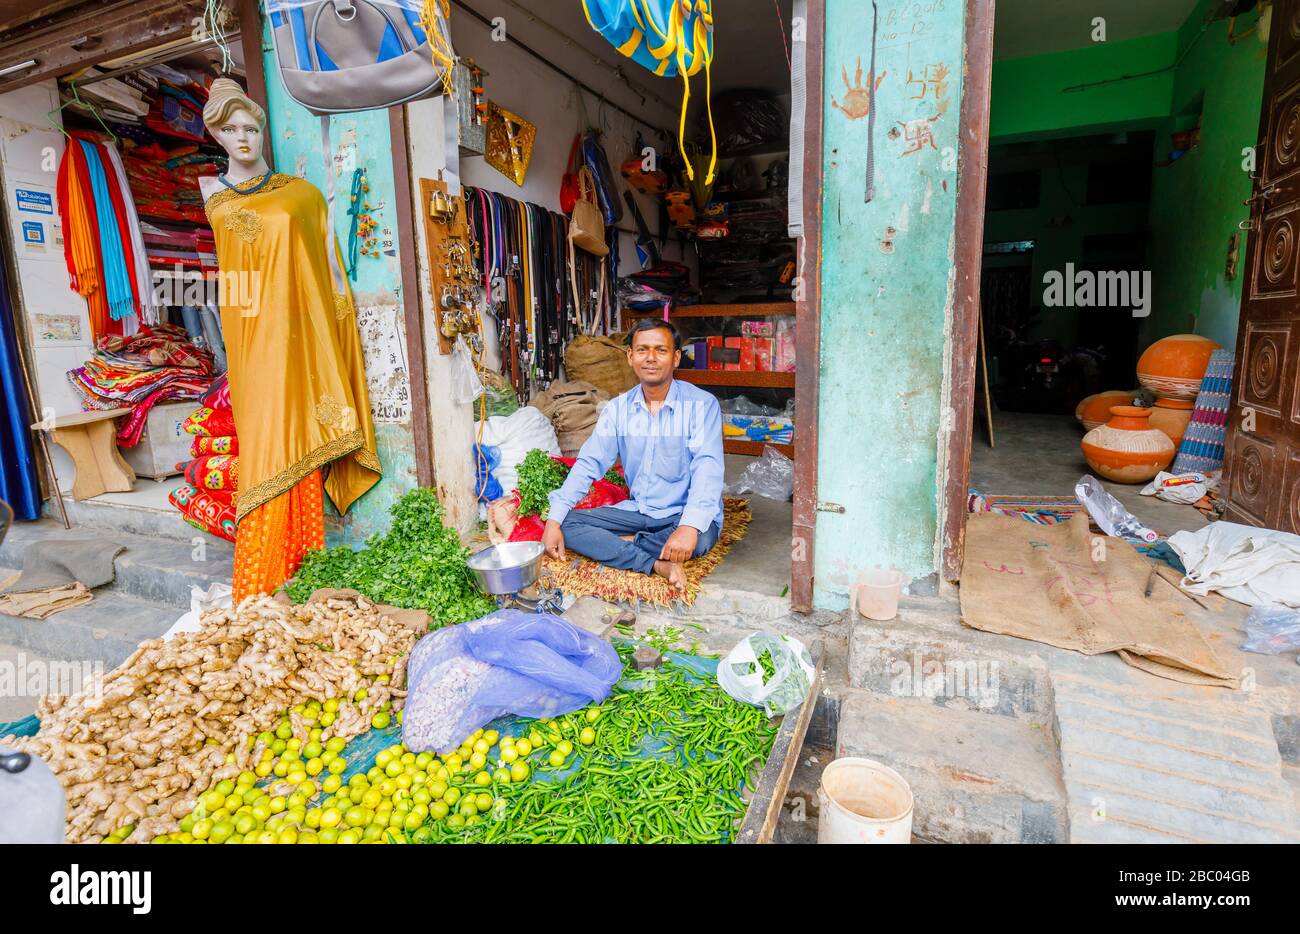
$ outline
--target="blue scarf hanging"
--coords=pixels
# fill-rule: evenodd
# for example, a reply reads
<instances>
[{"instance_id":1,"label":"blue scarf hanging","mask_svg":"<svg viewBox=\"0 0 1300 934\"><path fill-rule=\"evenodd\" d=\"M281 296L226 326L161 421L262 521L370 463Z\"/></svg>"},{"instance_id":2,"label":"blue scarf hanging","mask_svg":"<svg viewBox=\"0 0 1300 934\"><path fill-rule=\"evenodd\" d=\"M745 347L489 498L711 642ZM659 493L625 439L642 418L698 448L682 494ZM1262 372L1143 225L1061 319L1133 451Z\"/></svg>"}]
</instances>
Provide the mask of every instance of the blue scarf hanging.
<instances>
[{"instance_id":1,"label":"blue scarf hanging","mask_svg":"<svg viewBox=\"0 0 1300 934\"><path fill-rule=\"evenodd\" d=\"M9 504L17 519L32 521L40 517L42 503L30 426L34 420L31 416L26 383L18 356L17 335L4 262L0 264L0 404L0 495L0 499Z\"/></svg>"},{"instance_id":2,"label":"blue scarf hanging","mask_svg":"<svg viewBox=\"0 0 1300 934\"><path fill-rule=\"evenodd\" d=\"M115 321L134 314L134 298L121 240L121 236L104 166L96 146L84 140L78 140L84 152L89 171L99 228L104 279L110 315Z\"/></svg>"}]
</instances>

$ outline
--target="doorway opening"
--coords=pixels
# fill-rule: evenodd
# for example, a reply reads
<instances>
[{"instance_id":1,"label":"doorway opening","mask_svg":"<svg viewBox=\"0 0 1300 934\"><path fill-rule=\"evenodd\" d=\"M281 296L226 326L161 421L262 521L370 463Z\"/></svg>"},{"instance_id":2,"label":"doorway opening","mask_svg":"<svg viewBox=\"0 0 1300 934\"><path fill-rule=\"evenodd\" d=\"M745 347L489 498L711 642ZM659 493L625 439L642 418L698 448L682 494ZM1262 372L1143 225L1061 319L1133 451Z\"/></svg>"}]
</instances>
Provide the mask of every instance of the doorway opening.
<instances>
[{"instance_id":1,"label":"doorway opening","mask_svg":"<svg viewBox=\"0 0 1300 934\"><path fill-rule=\"evenodd\" d=\"M994 37L987 179L969 482L968 510L1020 512L1051 522L1077 510L1075 483L1089 474L1143 525L1162 537L1201 527L1223 514L1223 397L1198 398L1205 376L1231 374L1241 305L1252 180L1245 160L1258 138L1267 51L1251 14L1234 21L1217 15L1213 4L1190 0L1139 13L1110 2L1086 16L1067 11L1058 15L1020 4L999 5ZM1143 493L1157 473L1204 473L1203 495L1188 502ZM1135 469L1109 436L1087 435L1100 430L1146 431L1162 450ZM1138 407L1108 428L1116 404ZM1104 43L1097 39L1093 16L1101 16L1108 30Z\"/></svg>"}]
</instances>

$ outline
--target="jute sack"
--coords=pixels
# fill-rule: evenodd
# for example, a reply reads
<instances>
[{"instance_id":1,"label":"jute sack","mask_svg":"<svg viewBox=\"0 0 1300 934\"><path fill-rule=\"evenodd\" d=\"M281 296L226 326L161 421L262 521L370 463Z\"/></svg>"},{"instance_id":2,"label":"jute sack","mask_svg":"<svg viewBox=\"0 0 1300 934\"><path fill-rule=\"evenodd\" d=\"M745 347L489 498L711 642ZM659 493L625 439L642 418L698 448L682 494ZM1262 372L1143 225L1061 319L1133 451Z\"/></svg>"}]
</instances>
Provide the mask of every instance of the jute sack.
<instances>
[{"instance_id":1,"label":"jute sack","mask_svg":"<svg viewBox=\"0 0 1300 934\"><path fill-rule=\"evenodd\" d=\"M588 336L582 335L573 339L565 349L565 366L568 379L586 381L613 397L625 392L639 383L627 361L626 350L619 335L607 336Z\"/></svg>"},{"instance_id":2,"label":"jute sack","mask_svg":"<svg viewBox=\"0 0 1300 934\"><path fill-rule=\"evenodd\" d=\"M1188 616L1196 604L1152 570L1154 564L1121 539L1093 535L1086 513L1076 514L1068 523L1046 526L1029 523L1015 516L975 513L968 517L960 590L961 620L972 628L1032 640L1091 655L1115 651L1128 664L1161 677L1192 684L1235 687L1237 680Z\"/></svg>"}]
</instances>

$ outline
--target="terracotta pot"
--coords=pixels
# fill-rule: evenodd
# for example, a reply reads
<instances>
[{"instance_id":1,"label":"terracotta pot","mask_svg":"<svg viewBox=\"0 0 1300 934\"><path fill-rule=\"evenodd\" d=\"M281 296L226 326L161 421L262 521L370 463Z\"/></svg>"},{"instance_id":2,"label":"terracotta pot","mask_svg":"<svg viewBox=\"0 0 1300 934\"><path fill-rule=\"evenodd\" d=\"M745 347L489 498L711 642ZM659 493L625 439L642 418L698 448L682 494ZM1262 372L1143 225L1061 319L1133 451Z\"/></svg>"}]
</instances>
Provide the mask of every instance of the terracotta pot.
<instances>
[{"instance_id":1,"label":"terracotta pot","mask_svg":"<svg viewBox=\"0 0 1300 934\"><path fill-rule=\"evenodd\" d=\"M1122 483L1145 483L1170 464L1176 452L1175 446L1164 432L1150 426L1151 409L1122 405L1111 407L1111 417L1106 424L1092 430L1082 439L1081 446L1082 452L1090 467L1103 478Z\"/></svg>"},{"instance_id":2,"label":"terracotta pot","mask_svg":"<svg viewBox=\"0 0 1300 934\"><path fill-rule=\"evenodd\" d=\"M1140 357L1137 367L1137 376L1140 384L1161 398L1194 401L1211 356L1221 346L1207 338L1192 334L1181 334L1164 338L1152 344Z\"/></svg>"},{"instance_id":3,"label":"terracotta pot","mask_svg":"<svg viewBox=\"0 0 1300 934\"><path fill-rule=\"evenodd\" d=\"M1090 395L1081 400L1076 407L1075 415L1086 430L1091 430L1104 424L1110 416L1110 410L1113 406L1131 404L1133 399L1140 394L1140 390L1123 391L1113 390Z\"/></svg>"},{"instance_id":4,"label":"terracotta pot","mask_svg":"<svg viewBox=\"0 0 1300 934\"><path fill-rule=\"evenodd\" d=\"M1177 448L1188 427L1194 408L1194 403L1190 401L1171 399L1157 399L1150 413L1150 426L1165 433Z\"/></svg>"}]
</instances>

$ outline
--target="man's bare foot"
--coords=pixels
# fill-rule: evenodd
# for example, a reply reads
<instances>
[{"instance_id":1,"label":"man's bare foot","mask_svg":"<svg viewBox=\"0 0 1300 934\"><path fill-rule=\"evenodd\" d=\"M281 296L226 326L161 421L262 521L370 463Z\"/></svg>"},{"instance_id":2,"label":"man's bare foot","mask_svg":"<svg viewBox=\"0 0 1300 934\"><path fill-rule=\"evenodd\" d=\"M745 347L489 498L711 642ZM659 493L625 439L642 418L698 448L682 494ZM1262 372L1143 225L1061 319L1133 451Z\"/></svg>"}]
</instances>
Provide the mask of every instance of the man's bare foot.
<instances>
[{"instance_id":1,"label":"man's bare foot","mask_svg":"<svg viewBox=\"0 0 1300 934\"><path fill-rule=\"evenodd\" d=\"M657 559L654 563L654 573L666 578L678 592L685 593L687 582L683 564Z\"/></svg>"}]
</instances>

